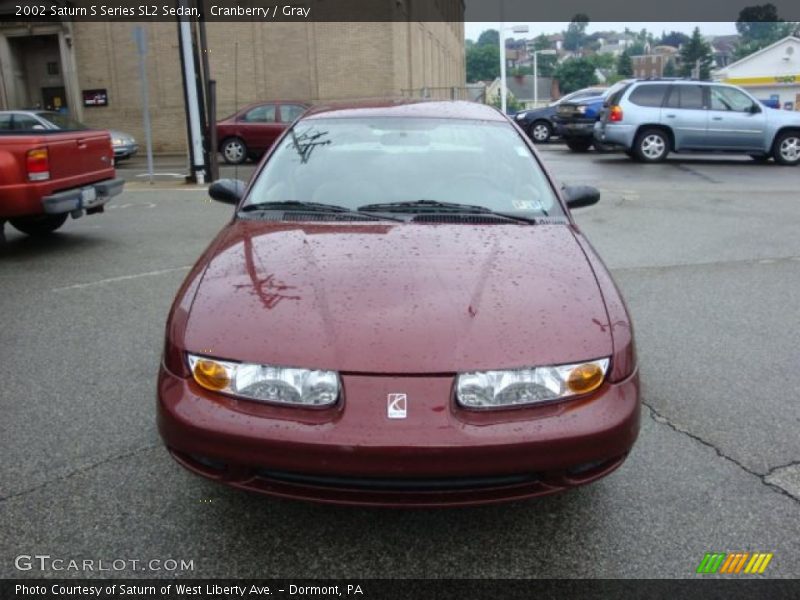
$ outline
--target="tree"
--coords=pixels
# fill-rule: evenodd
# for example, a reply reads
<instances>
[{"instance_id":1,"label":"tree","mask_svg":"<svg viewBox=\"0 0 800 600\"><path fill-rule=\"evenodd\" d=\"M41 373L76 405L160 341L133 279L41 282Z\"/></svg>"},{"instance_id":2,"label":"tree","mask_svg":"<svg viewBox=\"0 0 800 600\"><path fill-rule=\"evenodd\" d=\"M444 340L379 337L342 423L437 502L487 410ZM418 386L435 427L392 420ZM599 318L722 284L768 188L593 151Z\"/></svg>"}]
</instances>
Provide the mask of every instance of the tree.
<instances>
[{"instance_id":1,"label":"tree","mask_svg":"<svg viewBox=\"0 0 800 600\"><path fill-rule=\"evenodd\" d=\"M582 48L586 37L585 33L590 21L588 17L584 14L576 14L570 23L567 30L564 34L564 38L563 47L567 50L576 51Z\"/></svg>"},{"instance_id":2,"label":"tree","mask_svg":"<svg viewBox=\"0 0 800 600\"><path fill-rule=\"evenodd\" d=\"M612 54L602 53L597 53L585 57L595 68L604 69L610 69L614 67L616 62Z\"/></svg>"},{"instance_id":3,"label":"tree","mask_svg":"<svg viewBox=\"0 0 800 600\"><path fill-rule=\"evenodd\" d=\"M582 58L572 58L565 61L556 69L555 76L559 83L559 88L562 94L567 94L580 89L594 85L598 82L595 73L595 68L589 60Z\"/></svg>"},{"instance_id":4,"label":"tree","mask_svg":"<svg viewBox=\"0 0 800 600\"><path fill-rule=\"evenodd\" d=\"M762 5L750 6L742 9L736 22L736 29L740 36L740 40L735 52L736 59L741 58L769 45L782 38L793 33L798 24L791 22L787 23L778 16L776 8L772 3Z\"/></svg>"},{"instance_id":5,"label":"tree","mask_svg":"<svg viewBox=\"0 0 800 600\"><path fill-rule=\"evenodd\" d=\"M618 58L617 63L616 70L617 68L617 74L625 78L633 77L634 72L633 69L633 65L630 52L626 49Z\"/></svg>"},{"instance_id":6,"label":"tree","mask_svg":"<svg viewBox=\"0 0 800 600\"><path fill-rule=\"evenodd\" d=\"M555 71L557 61L557 57L554 55L542 55L540 54L537 59L538 77L552 77ZM533 65L528 66L511 68L508 75L515 76L529 75L533 74Z\"/></svg>"},{"instance_id":7,"label":"tree","mask_svg":"<svg viewBox=\"0 0 800 600\"><path fill-rule=\"evenodd\" d=\"M482 80L493 80L500 75L500 54L498 45L483 45L477 44L466 49L466 77L468 82L473 83Z\"/></svg>"},{"instance_id":8,"label":"tree","mask_svg":"<svg viewBox=\"0 0 800 600\"><path fill-rule=\"evenodd\" d=\"M688 42L690 38L684 33L675 31L671 31L671 32L667 34L663 34L658 43L660 45L664 45L671 46L677 48Z\"/></svg>"},{"instance_id":9,"label":"tree","mask_svg":"<svg viewBox=\"0 0 800 600\"><path fill-rule=\"evenodd\" d=\"M646 54L646 49L645 42L639 41L634 41L627 49L631 56L637 56Z\"/></svg>"},{"instance_id":10,"label":"tree","mask_svg":"<svg viewBox=\"0 0 800 600\"><path fill-rule=\"evenodd\" d=\"M704 80L709 80L712 61L711 49L709 45L703 38L700 33L699 27L696 27L689 41L683 47L680 52L681 64L681 76L688 77L694 74L699 75L699 79ZM699 64L699 74L694 71Z\"/></svg>"},{"instance_id":11,"label":"tree","mask_svg":"<svg viewBox=\"0 0 800 600\"><path fill-rule=\"evenodd\" d=\"M663 77L676 77L676 69L674 61L675 60L669 59L666 64L663 71Z\"/></svg>"},{"instance_id":12,"label":"tree","mask_svg":"<svg viewBox=\"0 0 800 600\"><path fill-rule=\"evenodd\" d=\"M493 46L499 49L499 34L498 30L494 29L489 29L483 31L480 35L476 44L478 46Z\"/></svg>"},{"instance_id":13,"label":"tree","mask_svg":"<svg viewBox=\"0 0 800 600\"><path fill-rule=\"evenodd\" d=\"M550 49L552 45L549 38L546 34L542 33L534 39L533 44L533 48L536 50L541 50Z\"/></svg>"},{"instance_id":14,"label":"tree","mask_svg":"<svg viewBox=\"0 0 800 600\"><path fill-rule=\"evenodd\" d=\"M507 107L507 111L510 115L523 109L524 105L513 96L513 95L508 92L506 102ZM501 110L501 105L502 101L499 93L490 102L491 105Z\"/></svg>"}]
</instances>

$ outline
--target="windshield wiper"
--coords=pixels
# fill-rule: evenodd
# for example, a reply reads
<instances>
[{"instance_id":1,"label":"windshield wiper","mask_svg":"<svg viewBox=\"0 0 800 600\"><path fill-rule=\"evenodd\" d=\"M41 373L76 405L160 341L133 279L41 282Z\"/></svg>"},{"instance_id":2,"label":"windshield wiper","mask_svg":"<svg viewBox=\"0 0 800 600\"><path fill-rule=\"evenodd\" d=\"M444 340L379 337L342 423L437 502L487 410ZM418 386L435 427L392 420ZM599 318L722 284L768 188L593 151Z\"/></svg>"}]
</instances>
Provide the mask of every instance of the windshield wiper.
<instances>
[{"instance_id":1,"label":"windshield wiper","mask_svg":"<svg viewBox=\"0 0 800 600\"><path fill-rule=\"evenodd\" d=\"M241 212L248 212L260 210L279 210L285 208L291 209L300 208L304 210L321 210L331 212L349 212L351 209L341 206L331 204L293 200L281 200L283 201L262 202L249 204L242 207Z\"/></svg>"},{"instance_id":2,"label":"windshield wiper","mask_svg":"<svg viewBox=\"0 0 800 600\"><path fill-rule=\"evenodd\" d=\"M381 219L397 221L402 221L402 219L377 215L366 212L360 209L352 209L342 206L331 204L307 201L291 200L283 200L281 201L263 202L248 204L241 208L240 212L248 212L286 209L291 210L311 211L335 213L350 213L364 216L376 219Z\"/></svg>"},{"instance_id":3,"label":"windshield wiper","mask_svg":"<svg viewBox=\"0 0 800 600\"><path fill-rule=\"evenodd\" d=\"M489 213L494 211L484 206L446 202L434 200L420 199L421 200L371 204L360 206L357 210L383 212L418 212L420 209L425 210L432 209L435 213L443 210L451 210L460 212Z\"/></svg>"},{"instance_id":4,"label":"windshield wiper","mask_svg":"<svg viewBox=\"0 0 800 600\"><path fill-rule=\"evenodd\" d=\"M513 221L537 224L537 217L499 212L485 206L438 201L434 200L423 199L414 201L393 202L378 204L370 204L359 207L358 210L380 212L451 212L465 214L480 214L497 216ZM547 212L542 208L543 216L548 217Z\"/></svg>"}]
</instances>

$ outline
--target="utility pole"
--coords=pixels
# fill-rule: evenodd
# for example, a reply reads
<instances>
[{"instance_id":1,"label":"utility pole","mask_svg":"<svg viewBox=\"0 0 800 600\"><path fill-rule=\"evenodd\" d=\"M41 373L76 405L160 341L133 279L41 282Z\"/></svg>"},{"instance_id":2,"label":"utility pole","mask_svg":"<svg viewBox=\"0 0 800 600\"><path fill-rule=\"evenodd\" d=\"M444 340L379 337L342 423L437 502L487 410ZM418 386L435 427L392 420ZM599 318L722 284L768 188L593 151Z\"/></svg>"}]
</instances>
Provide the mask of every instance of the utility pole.
<instances>
[{"instance_id":1,"label":"utility pole","mask_svg":"<svg viewBox=\"0 0 800 600\"><path fill-rule=\"evenodd\" d=\"M143 125L145 134L147 161L147 167L150 184L153 184L154 178L152 143L152 135L149 108L149 87L146 68L147 40L146 29L141 26L136 26L133 33L137 46L140 80L143 117Z\"/></svg>"},{"instance_id":2,"label":"utility pole","mask_svg":"<svg viewBox=\"0 0 800 600\"><path fill-rule=\"evenodd\" d=\"M186 180L201 184L205 183L205 169L203 147L203 139L199 101L196 79L196 73L191 22L187 16L180 16L178 23L178 28L182 73L189 139L189 164L190 172ZM188 9L188 0L177 0L180 8Z\"/></svg>"}]
</instances>

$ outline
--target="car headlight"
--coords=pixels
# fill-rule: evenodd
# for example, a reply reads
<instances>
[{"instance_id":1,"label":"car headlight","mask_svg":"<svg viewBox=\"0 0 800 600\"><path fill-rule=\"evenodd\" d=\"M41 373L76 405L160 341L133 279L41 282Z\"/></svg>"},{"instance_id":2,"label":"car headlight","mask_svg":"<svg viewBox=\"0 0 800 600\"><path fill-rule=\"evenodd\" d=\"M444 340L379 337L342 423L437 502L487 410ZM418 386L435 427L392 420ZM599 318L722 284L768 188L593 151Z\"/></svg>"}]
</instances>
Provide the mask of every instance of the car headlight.
<instances>
[{"instance_id":1,"label":"car headlight","mask_svg":"<svg viewBox=\"0 0 800 600\"><path fill-rule=\"evenodd\" d=\"M577 106L576 109L577 112L581 114L585 114L587 110L587 106Z\"/></svg>"},{"instance_id":2,"label":"car headlight","mask_svg":"<svg viewBox=\"0 0 800 600\"><path fill-rule=\"evenodd\" d=\"M112 144L115 146L119 146L124 144L124 141L120 138L115 138L112 140Z\"/></svg>"},{"instance_id":3,"label":"car headlight","mask_svg":"<svg viewBox=\"0 0 800 600\"><path fill-rule=\"evenodd\" d=\"M498 371L467 372L458 375L456 390L458 403L465 408L481 409L501 408L542 403L585 394L595 390L604 382L610 360L606 358L573 364Z\"/></svg>"},{"instance_id":4,"label":"car headlight","mask_svg":"<svg viewBox=\"0 0 800 600\"><path fill-rule=\"evenodd\" d=\"M525 118L526 117L526 113L518 113L515 115L515 119L517 120L521 120Z\"/></svg>"},{"instance_id":5,"label":"car headlight","mask_svg":"<svg viewBox=\"0 0 800 600\"><path fill-rule=\"evenodd\" d=\"M278 404L311 407L327 407L337 402L340 386L338 374L332 371L314 370L235 362L188 354L188 360L191 372L195 381L206 389L252 400Z\"/></svg>"}]
</instances>

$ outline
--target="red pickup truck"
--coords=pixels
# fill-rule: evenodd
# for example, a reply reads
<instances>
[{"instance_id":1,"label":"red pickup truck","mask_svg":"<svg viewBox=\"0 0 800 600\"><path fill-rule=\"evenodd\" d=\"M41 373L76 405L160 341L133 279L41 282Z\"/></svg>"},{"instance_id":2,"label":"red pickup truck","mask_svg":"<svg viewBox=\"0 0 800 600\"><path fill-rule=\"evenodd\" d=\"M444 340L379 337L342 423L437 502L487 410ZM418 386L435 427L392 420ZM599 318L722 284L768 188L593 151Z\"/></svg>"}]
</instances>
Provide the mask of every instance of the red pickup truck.
<instances>
[{"instance_id":1,"label":"red pickup truck","mask_svg":"<svg viewBox=\"0 0 800 600\"><path fill-rule=\"evenodd\" d=\"M109 199L122 191L124 181L115 177L112 145L108 131L84 129L62 130L17 129L0 127L0 239L5 220L20 231L30 235L42 235L54 231L63 225L69 215L76 219L85 214L101 213Z\"/></svg>"}]
</instances>

